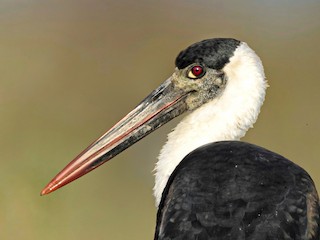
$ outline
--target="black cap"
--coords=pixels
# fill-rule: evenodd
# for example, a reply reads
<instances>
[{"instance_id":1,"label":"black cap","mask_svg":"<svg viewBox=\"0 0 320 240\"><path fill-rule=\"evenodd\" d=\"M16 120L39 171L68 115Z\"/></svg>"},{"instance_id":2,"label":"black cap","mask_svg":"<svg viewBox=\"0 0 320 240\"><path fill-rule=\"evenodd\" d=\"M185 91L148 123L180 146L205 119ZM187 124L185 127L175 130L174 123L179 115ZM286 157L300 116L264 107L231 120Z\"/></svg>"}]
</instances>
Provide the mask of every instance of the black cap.
<instances>
[{"instance_id":1,"label":"black cap","mask_svg":"<svg viewBox=\"0 0 320 240\"><path fill-rule=\"evenodd\" d=\"M203 64L208 67L214 69L219 70L223 68L233 55L235 50L240 44L241 42L238 40L230 38L216 38L212 39L208 39L193 44L184 50L180 52L176 59L175 63L177 68L182 69L186 67L191 64L196 63Z\"/></svg>"}]
</instances>

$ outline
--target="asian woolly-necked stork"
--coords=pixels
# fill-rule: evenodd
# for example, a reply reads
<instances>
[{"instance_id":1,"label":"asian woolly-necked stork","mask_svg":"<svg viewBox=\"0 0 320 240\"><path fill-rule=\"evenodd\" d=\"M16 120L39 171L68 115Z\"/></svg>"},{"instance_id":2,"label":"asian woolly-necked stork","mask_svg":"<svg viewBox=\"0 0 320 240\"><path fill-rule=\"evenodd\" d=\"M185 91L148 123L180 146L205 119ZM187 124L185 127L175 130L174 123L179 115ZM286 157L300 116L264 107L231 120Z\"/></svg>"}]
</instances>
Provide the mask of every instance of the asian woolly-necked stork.
<instances>
[{"instance_id":1,"label":"asian woolly-necked stork","mask_svg":"<svg viewBox=\"0 0 320 240\"><path fill-rule=\"evenodd\" d=\"M260 147L247 143L238 141L255 122L263 102L267 85L261 61L252 49L246 43L233 39L220 38L205 40L194 44L180 52L175 62L176 66L174 73L160 86L147 97L132 111L107 132L93 143L62 170L44 189L41 194L47 194L91 171L175 117L186 111L190 112L168 136L168 140L162 149L156 167L156 180L154 192L158 209L155 239L199 239L257 239L287 239L304 240L319 239L319 201L314 183L306 171L284 157Z\"/></svg>"}]
</instances>

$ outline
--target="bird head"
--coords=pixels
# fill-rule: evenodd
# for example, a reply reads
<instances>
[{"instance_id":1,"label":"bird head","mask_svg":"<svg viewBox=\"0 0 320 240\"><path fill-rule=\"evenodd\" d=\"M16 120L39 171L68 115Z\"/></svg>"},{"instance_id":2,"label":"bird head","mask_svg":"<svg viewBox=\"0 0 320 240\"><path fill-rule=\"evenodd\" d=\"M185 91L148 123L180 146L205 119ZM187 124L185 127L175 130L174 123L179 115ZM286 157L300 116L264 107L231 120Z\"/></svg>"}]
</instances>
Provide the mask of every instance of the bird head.
<instances>
[{"instance_id":1,"label":"bird head","mask_svg":"<svg viewBox=\"0 0 320 240\"><path fill-rule=\"evenodd\" d=\"M238 40L227 38L207 39L194 44L179 53L175 62L176 67L172 75L162 84L152 92L135 108L108 131L95 141L81 153L72 161L42 190L41 195L47 194L86 174L112 158L136 142L174 118L187 111L194 111L209 102L219 102L219 100L225 93L232 81L239 81L239 74L246 76L246 73L242 73L245 68L253 67L251 74L255 75L260 74L260 78L264 79L263 70L260 60L248 46ZM259 109L265 95L260 91L257 96L261 98ZM245 51L241 51L241 46L245 46Z\"/></svg>"}]
</instances>

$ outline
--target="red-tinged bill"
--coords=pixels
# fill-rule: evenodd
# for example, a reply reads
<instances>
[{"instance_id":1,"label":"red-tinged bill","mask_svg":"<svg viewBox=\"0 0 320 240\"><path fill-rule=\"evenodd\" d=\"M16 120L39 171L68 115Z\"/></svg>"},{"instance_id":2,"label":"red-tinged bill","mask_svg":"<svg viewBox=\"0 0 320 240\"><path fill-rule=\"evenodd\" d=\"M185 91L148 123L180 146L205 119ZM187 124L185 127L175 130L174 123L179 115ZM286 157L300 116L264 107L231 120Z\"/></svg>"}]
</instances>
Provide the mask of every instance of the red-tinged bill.
<instances>
[{"instance_id":1,"label":"red-tinged bill","mask_svg":"<svg viewBox=\"0 0 320 240\"><path fill-rule=\"evenodd\" d=\"M185 103L185 99L188 93L175 89L171 81L171 77L160 86L147 97L133 110L107 132L94 142L82 152L51 180L47 186L41 191L41 196L50 193L84 175L106 162L156 129L160 127L175 117L187 110L187 104Z\"/></svg>"}]
</instances>

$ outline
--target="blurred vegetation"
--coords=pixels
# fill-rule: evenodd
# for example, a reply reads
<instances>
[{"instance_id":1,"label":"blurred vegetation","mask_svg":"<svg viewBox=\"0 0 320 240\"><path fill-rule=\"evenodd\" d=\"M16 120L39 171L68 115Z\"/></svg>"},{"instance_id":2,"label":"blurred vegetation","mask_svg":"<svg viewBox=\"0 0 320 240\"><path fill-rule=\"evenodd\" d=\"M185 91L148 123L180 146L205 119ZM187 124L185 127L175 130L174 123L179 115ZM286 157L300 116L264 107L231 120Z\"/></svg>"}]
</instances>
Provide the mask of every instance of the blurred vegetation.
<instances>
[{"instance_id":1,"label":"blurred vegetation","mask_svg":"<svg viewBox=\"0 0 320 240\"><path fill-rule=\"evenodd\" d=\"M174 67L174 60L179 51L195 41L215 37L234 37L247 42L262 58L270 85L264 107L255 128L243 139L261 145L288 157L306 169L320 188L320 178L318 172L320 164L320 108L319 80L320 1L234 1L180 1L130 1L74 0L70 1L54 0L0 0L0 155L0 239L12 240L65 239L71 240L92 239L152 239L155 223L156 210L152 196L153 178L152 172L158 152L168 133L179 119L152 134L105 165L87 176L48 196L40 197L39 192L49 180L77 154L130 110L143 98L171 74Z\"/></svg>"}]
</instances>

